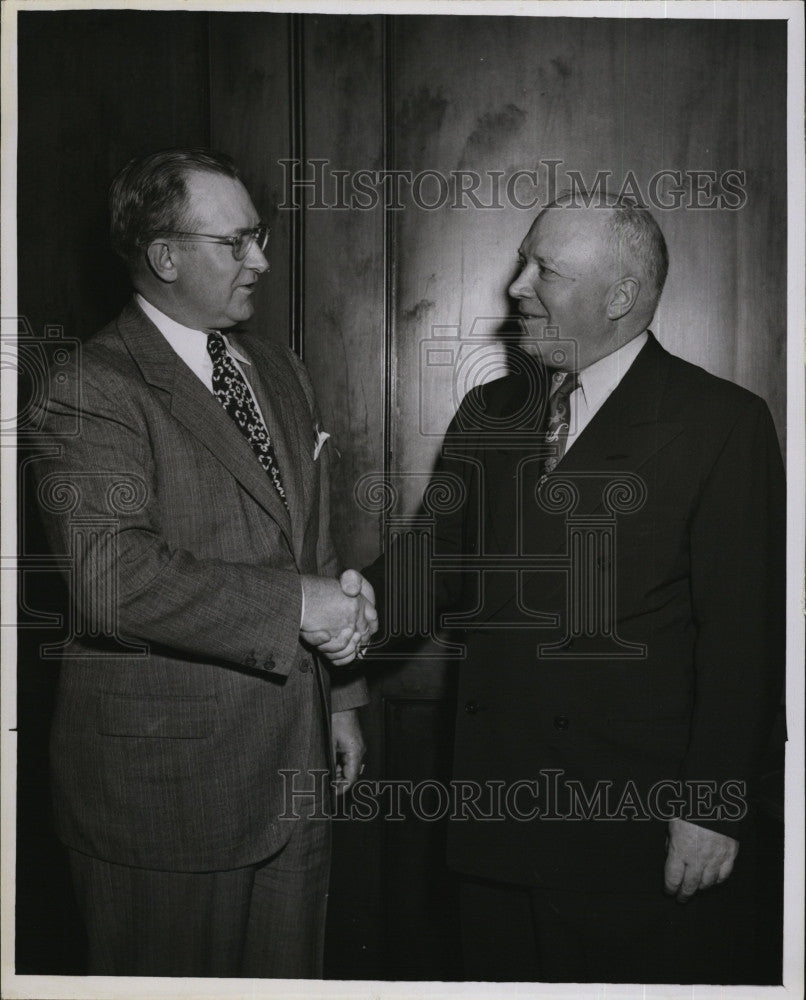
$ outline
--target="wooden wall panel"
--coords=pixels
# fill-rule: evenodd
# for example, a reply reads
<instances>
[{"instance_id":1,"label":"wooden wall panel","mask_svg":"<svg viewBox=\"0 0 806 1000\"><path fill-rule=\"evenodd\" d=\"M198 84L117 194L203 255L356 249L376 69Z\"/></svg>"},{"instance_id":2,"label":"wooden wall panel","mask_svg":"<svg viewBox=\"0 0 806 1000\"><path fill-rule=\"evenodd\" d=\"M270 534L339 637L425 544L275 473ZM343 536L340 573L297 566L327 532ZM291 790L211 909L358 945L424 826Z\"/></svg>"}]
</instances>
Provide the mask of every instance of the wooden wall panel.
<instances>
[{"instance_id":1,"label":"wooden wall panel","mask_svg":"<svg viewBox=\"0 0 806 1000\"><path fill-rule=\"evenodd\" d=\"M786 420L783 392L784 323L785 109L779 81L784 52L783 25L740 22L619 21L594 19L409 18L395 19L395 127L397 168L423 172L538 170L540 201L545 202L548 176L540 161L560 160L558 185L574 169L591 185L599 171L608 171L617 190L632 170L644 195L656 170L710 171L746 170L749 202L741 211L679 207L655 211L669 243L672 265L655 328L666 347L722 376L739 381L768 399L782 437ZM511 311L504 291L513 274L515 250L537 211L510 205L490 210L424 209L409 199L400 218L398 256L396 423L392 430L396 464L407 470L430 470L444 430L466 385L454 391L451 371L424 371L419 358L420 342L442 326L455 327L467 338L479 317L503 317ZM435 437L418 432L421 386L425 383ZM419 496L413 484L405 502L413 509ZM528 183L517 188L522 201L532 190Z\"/></svg>"},{"instance_id":2,"label":"wooden wall panel","mask_svg":"<svg viewBox=\"0 0 806 1000\"><path fill-rule=\"evenodd\" d=\"M743 71L739 74L736 97L738 146L747 168L748 203L737 215L737 251L736 284L739 303L737 322L737 353L732 378L763 396L770 405L782 445L786 446L786 350L787 190L786 149L781 137L786 136L786 103L782 81L784 76L782 54L786 49L786 25L780 23L766 24L758 32L742 31L738 49L739 64ZM755 67L752 74L745 73L745 67Z\"/></svg>"},{"instance_id":3,"label":"wooden wall panel","mask_svg":"<svg viewBox=\"0 0 806 1000\"><path fill-rule=\"evenodd\" d=\"M209 137L207 15L202 13L164 13L157 28L149 12L115 11L24 12L19 13L18 268L18 307L40 334L45 323L62 324L68 336L86 338L115 316L131 293L128 277L110 249L107 188L114 174L130 157L173 145L208 145Z\"/></svg>"},{"instance_id":4,"label":"wooden wall panel","mask_svg":"<svg viewBox=\"0 0 806 1000\"><path fill-rule=\"evenodd\" d=\"M376 556L378 548L377 515L370 515L357 504L354 494L355 485L365 473L383 470L384 392L386 364L384 334L384 212L381 205L367 210L308 207L305 213L304 309L305 313L304 359L314 381L326 426L341 457L336 466L333 488L334 533L344 564L361 567ZM305 158L328 160L324 174L329 180L338 171L378 170L382 165L384 152L383 17L303 17ZM328 183L321 199L330 206L337 202L335 180Z\"/></svg>"},{"instance_id":5,"label":"wooden wall panel","mask_svg":"<svg viewBox=\"0 0 806 1000\"><path fill-rule=\"evenodd\" d=\"M333 435L327 446L336 458L332 488L333 533L343 564L361 568L378 552L378 519L357 506L354 487L363 474L383 469L385 348L384 333L384 220L381 206L365 211L315 206L336 203L335 172L379 169L383 158L384 93L383 88L383 17L310 16L300 19L303 95L302 150L305 160L327 160L322 173L328 180L318 199L304 194L304 327L303 356L317 391L325 428ZM334 853L325 962L326 975L333 978L384 977L387 964L385 928L378 909L385 894L384 822L345 821L334 824ZM362 721L369 750L368 775L382 775L382 702L377 689ZM313 168L305 168L305 176L313 176Z\"/></svg>"},{"instance_id":6,"label":"wooden wall panel","mask_svg":"<svg viewBox=\"0 0 806 1000\"><path fill-rule=\"evenodd\" d=\"M295 283L300 277L294 272L291 244L292 213L280 207L284 200L284 171L279 161L291 156L291 105L289 100L290 34L290 15L268 13L210 13L209 18L211 144L234 156L257 210L272 229L267 254L271 270L262 277L255 290L255 317L250 325L279 343L291 345L291 301Z\"/></svg>"}]
</instances>

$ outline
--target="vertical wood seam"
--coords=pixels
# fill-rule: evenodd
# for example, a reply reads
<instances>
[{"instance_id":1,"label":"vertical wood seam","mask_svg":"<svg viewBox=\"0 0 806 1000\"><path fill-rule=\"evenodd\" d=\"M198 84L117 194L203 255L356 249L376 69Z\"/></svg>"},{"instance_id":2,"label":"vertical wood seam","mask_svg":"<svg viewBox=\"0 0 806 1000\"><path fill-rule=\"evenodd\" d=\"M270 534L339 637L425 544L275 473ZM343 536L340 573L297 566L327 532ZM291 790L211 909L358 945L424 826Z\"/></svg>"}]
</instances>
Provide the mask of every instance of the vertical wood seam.
<instances>
[{"instance_id":1,"label":"vertical wood seam","mask_svg":"<svg viewBox=\"0 0 806 1000\"><path fill-rule=\"evenodd\" d=\"M389 481L392 470L393 444L393 417L396 407L396 330L397 256L397 222L395 214L385 198L383 208L384 328L383 445L383 475L385 483ZM394 20L392 15L385 15L383 19L383 90L382 107L383 129L383 165L386 172L394 170L396 161L394 99ZM383 544L383 518L379 520L380 545Z\"/></svg>"},{"instance_id":2,"label":"vertical wood seam","mask_svg":"<svg viewBox=\"0 0 806 1000\"><path fill-rule=\"evenodd\" d=\"M298 164L300 172L305 170L304 69L304 14L288 14L288 47L289 133L290 158ZM304 217L305 199L291 209L289 241L290 258L289 347L304 361L304 292L305 238Z\"/></svg>"},{"instance_id":3,"label":"vertical wood seam","mask_svg":"<svg viewBox=\"0 0 806 1000\"><path fill-rule=\"evenodd\" d=\"M384 332L383 358L384 370L383 393L383 454L383 483L390 483L393 444L392 424L395 402L396 367L395 361L396 251L396 235L395 222L386 198L383 205L383 263L384 297L383 310ZM383 15L382 26L382 151L383 167L386 172L394 167L395 157L394 83L393 70L394 46L394 23L391 15ZM389 861L390 849L388 823L383 823L381 830L381 867L380 878L384 899L389 899L390 883ZM390 756L388 743L390 728L388 699L381 695L382 749L381 773L387 777ZM383 913L384 931L381 946L384 964L388 967L390 931L389 908L385 905ZM381 515L378 526L379 536L379 550L383 549L385 516Z\"/></svg>"},{"instance_id":4,"label":"vertical wood seam","mask_svg":"<svg viewBox=\"0 0 806 1000\"><path fill-rule=\"evenodd\" d=\"M206 143L209 148L218 148L214 140L213 76L213 52L212 35L213 27L211 14L208 12L203 15L205 19L205 28L204 37L206 46L207 68L205 83L206 123L207 128Z\"/></svg>"}]
</instances>

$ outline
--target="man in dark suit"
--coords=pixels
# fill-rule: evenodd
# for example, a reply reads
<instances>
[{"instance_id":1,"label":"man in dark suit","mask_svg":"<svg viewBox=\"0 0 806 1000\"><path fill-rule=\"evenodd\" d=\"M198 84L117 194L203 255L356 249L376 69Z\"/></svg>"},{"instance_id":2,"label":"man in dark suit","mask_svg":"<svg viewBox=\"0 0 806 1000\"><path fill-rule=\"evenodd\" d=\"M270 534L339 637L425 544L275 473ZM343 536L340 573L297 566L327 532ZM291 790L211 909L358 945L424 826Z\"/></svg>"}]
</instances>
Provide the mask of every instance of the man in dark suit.
<instances>
[{"instance_id":1,"label":"man in dark suit","mask_svg":"<svg viewBox=\"0 0 806 1000\"><path fill-rule=\"evenodd\" d=\"M458 502L434 521L434 559L455 571L433 573L434 603L466 648L459 667L454 774L473 801L449 828L448 863L463 875L461 894L467 978L472 979L637 982L754 982L753 785L780 693L782 675L785 494L779 448L767 406L751 393L665 352L649 330L669 265L665 241L649 211L620 201L586 208L565 197L541 212L520 247L521 270L510 287L527 333L519 349L539 362L468 393L450 427L435 477L451 487ZM379 593L405 576L389 572L388 557L366 572Z\"/></svg>"},{"instance_id":2,"label":"man in dark suit","mask_svg":"<svg viewBox=\"0 0 806 1000\"><path fill-rule=\"evenodd\" d=\"M117 319L84 345L44 403L43 427L53 453L38 464L39 502L54 551L69 554L74 636L65 653L51 739L56 829L68 849L80 907L88 925L91 973L114 975L320 977L329 865L329 773L343 789L356 779L364 749L355 709L366 700L363 682L332 677L303 638L310 633L336 665L348 663L377 625L369 588L352 570L338 578L329 520L329 451L308 376L293 352L230 329L252 317L252 287L268 266L264 253L268 235L229 157L201 150L169 150L132 161L117 175L110 192L113 243L129 267L136 294Z\"/></svg>"}]
</instances>

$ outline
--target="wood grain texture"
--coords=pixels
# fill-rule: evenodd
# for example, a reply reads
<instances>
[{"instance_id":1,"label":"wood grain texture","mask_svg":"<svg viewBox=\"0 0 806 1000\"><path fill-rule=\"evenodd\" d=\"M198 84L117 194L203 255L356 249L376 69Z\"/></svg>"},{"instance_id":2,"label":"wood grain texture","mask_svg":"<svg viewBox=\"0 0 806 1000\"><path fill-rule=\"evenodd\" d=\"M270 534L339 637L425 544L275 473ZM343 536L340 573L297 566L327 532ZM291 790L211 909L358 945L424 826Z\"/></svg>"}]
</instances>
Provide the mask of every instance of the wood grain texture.
<instances>
[{"instance_id":1,"label":"wood grain texture","mask_svg":"<svg viewBox=\"0 0 806 1000\"><path fill-rule=\"evenodd\" d=\"M354 487L363 474L383 470L384 330L384 267L383 210L380 206L369 210L307 208L305 215L305 360L317 390L325 424L340 455L333 488L334 527L338 549L346 565L362 566L376 555L378 542L377 516L364 512L355 499ZM376 170L381 167L383 128L382 54L382 17L314 17L305 20L305 150L308 159L328 159L327 177L338 171ZM329 204L336 202L335 183L324 195Z\"/></svg>"},{"instance_id":2,"label":"wood grain texture","mask_svg":"<svg viewBox=\"0 0 806 1000\"><path fill-rule=\"evenodd\" d=\"M87 338L117 314L130 294L129 277L110 249L107 189L113 176L129 158L174 145L207 145L209 141L207 14L197 13L165 13L157 31L148 12L114 11L23 12L19 14L18 265L18 308L40 335L45 323L62 324L68 337Z\"/></svg>"},{"instance_id":3,"label":"wood grain texture","mask_svg":"<svg viewBox=\"0 0 806 1000\"><path fill-rule=\"evenodd\" d=\"M654 210L670 248L671 272L654 327L667 349L758 392L769 402L781 437L785 429L785 101L780 85L785 48L784 25L771 23L482 18L400 18L396 24L397 167L413 171L538 171L540 200L545 203L548 176L540 161L559 160L559 187L569 171L576 171L591 186L600 171L609 171L616 191L632 171L643 194L657 170L747 172L748 203L740 210L683 207ZM400 217L397 312L399 332L396 424L393 430L395 461L401 469L429 470L465 382L456 385L451 370L426 372L418 355L422 341L450 326L468 338L477 319L509 315L506 288L514 273L515 251L538 210L510 206L491 210L443 208L427 212L409 200ZM417 433L423 383L435 435ZM493 350L481 370L497 374ZM516 189L522 201L534 190L527 182ZM413 485L405 503L416 507L418 490Z\"/></svg>"},{"instance_id":4,"label":"wood grain texture","mask_svg":"<svg viewBox=\"0 0 806 1000\"><path fill-rule=\"evenodd\" d=\"M229 153L235 160L258 211L271 228L267 254L271 270L261 278L254 293L255 315L250 327L263 331L277 343L290 344L290 291L293 279L290 240L291 214L280 208L284 200L284 171L279 161L291 155L289 85L289 16L280 14L254 13L210 14L210 113L212 145Z\"/></svg>"}]
</instances>

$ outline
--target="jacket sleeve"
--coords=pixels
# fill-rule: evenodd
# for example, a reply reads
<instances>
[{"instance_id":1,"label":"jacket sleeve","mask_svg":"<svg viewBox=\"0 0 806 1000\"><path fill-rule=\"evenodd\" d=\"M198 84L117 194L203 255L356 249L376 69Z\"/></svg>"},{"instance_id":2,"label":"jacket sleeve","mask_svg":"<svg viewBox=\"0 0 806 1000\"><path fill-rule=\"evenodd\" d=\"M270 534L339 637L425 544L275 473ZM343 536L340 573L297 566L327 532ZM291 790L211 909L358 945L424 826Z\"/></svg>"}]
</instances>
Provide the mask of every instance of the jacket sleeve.
<instances>
[{"instance_id":1,"label":"jacket sleeve","mask_svg":"<svg viewBox=\"0 0 806 1000\"><path fill-rule=\"evenodd\" d=\"M203 558L167 542L162 529L159 492L147 425L111 372L82 370L80 403L73 403L71 393L56 391L43 405L43 433L51 454L38 462L39 502L52 550L72 556L71 596L75 612L89 628L104 622L102 632L172 649L181 655L288 674L298 654L301 588L297 572L268 566ZM115 515L110 524L110 500L116 498Z\"/></svg>"},{"instance_id":2,"label":"jacket sleeve","mask_svg":"<svg viewBox=\"0 0 806 1000\"><path fill-rule=\"evenodd\" d=\"M328 439L321 449L317 461L319 472L319 528L316 557L318 575L325 577L337 576L339 560L332 540L330 491L333 468L333 443ZM314 390L307 370L295 353L289 349L284 349L284 355L289 362L304 393L311 413L312 424L315 428L324 429Z\"/></svg>"},{"instance_id":3,"label":"jacket sleeve","mask_svg":"<svg viewBox=\"0 0 806 1000\"><path fill-rule=\"evenodd\" d=\"M317 463L319 467L319 530L317 548L317 573L324 577L335 577L338 573L339 560L333 542L331 528L331 509L330 494L333 460L333 441L328 440L321 449ZM369 698L365 679L347 670L336 669L325 657L319 657L321 664L329 671L331 678L331 704L333 712L349 710L368 703ZM312 415L314 427L322 429L321 417L310 378L303 364L290 349L287 354L306 396Z\"/></svg>"},{"instance_id":4,"label":"jacket sleeve","mask_svg":"<svg viewBox=\"0 0 806 1000\"><path fill-rule=\"evenodd\" d=\"M690 540L692 605L697 633L694 657L695 691L691 735L682 775L683 779L743 783L751 794L760 758L765 748L782 691L785 657L785 551L786 499L783 468L777 439L769 411L761 399L746 407L732 428L704 486L692 522ZM737 838L741 828L736 822L697 820L699 824Z\"/></svg>"}]
</instances>

